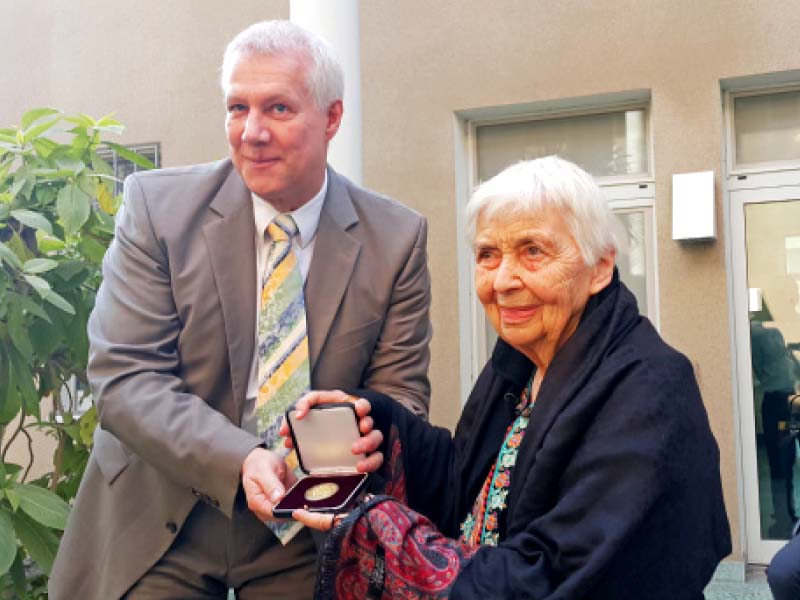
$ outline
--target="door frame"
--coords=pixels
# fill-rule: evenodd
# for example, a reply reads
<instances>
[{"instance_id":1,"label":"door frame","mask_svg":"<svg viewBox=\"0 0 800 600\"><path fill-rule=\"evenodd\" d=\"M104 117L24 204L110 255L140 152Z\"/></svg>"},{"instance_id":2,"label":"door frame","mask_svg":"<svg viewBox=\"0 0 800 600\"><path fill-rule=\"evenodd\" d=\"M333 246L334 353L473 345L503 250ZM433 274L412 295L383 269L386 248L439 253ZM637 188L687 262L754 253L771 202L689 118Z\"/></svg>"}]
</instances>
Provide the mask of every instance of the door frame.
<instances>
[{"instance_id":1,"label":"door frame","mask_svg":"<svg viewBox=\"0 0 800 600\"><path fill-rule=\"evenodd\" d=\"M732 273L733 330L736 366L736 380L741 448L741 458L744 508L743 515L747 563L768 564L777 551L785 544L785 540L768 540L761 537L761 524L757 454L755 430L756 423L753 391L747 275L747 253L745 233L745 207L750 204L800 201L800 171L783 171L780 175L769 173L732 176L728 179Z\"/></svg>"}]
</instances>

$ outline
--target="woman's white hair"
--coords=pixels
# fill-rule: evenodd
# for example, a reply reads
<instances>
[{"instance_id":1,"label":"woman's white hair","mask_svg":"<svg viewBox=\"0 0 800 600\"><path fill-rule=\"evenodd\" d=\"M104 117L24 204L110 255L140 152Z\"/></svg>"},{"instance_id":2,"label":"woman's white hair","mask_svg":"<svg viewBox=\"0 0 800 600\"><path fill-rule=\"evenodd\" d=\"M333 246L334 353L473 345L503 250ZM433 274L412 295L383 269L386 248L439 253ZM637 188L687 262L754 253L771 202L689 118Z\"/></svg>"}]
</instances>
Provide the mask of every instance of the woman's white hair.
<instances>
[{"instance_id":1,"label":"woman's white hair","mask_svg":"<svg viewBox=\"0 0 800 600\"><path fill-rule=\"evenodd\" d=\"M273 20L256 23L242 31L229 43L224 54L220 81L223 92L227 93L233 69L239 59L245 56L276 56L281 55L300 56L308 60L307 87L318 108L324 111L328 109L332 103L343 98L344 90L344 76L342 67L333 49L324 39L301 27L288 21Z\"/></svg>"},{"instance_id":2,"label":"woman's white hair","mask_svg":"<svg viewBox=\"0 0 800 600\"><path fill-rule=\"evenodd\" d=\"M471 242L475 242L477 223L481 217L490 219L498 213L523 215L537 212L548 206L556 208L562 215L581 252L587 266L595 265L603 253L618 247L614 217L603 194L590 175L573 163L555 156L515 163L478 187L467 205L466 212L469 237Z\"/></svg>"}]
</instances>

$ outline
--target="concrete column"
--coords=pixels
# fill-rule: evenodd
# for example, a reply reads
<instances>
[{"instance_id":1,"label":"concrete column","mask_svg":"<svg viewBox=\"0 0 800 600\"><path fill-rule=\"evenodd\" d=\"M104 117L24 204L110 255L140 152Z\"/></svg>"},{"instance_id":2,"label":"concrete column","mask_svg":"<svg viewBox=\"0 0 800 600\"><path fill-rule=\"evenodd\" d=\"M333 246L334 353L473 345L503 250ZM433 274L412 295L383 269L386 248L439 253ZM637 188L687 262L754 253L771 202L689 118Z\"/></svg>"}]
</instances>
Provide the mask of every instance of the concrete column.
<instances>
[{"instance_id":1,"label":"concrete column","mask_svg":"<svg viewBox=\"0 0 800 600\"><path fill-rule=\"evenodd\" d=\"M335 169L360 185L363 175L360 52L359 17L358 0L290 0L290 20L295 23L325 38L334 48L343 66L345 78L344 113L342 124L329 149L328 161Z\"/></svg>"}]
</instances>

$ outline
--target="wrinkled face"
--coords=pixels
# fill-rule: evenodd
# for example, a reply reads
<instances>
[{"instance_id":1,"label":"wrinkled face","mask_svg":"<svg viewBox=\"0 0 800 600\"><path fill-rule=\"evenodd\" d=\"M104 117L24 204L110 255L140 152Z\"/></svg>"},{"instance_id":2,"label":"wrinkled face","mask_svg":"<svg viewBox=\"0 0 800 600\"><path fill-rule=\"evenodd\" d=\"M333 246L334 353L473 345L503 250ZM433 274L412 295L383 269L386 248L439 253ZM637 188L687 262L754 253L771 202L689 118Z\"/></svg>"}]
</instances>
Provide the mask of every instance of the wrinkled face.
<instances>
[{"instance_id":1,"label":"wrinkled face","mask_svg":"<svg viewBox=\"0 0 800 600\"><path fill-rule=\"evenodd\" d=\"M541 368L547 366L556 352L575 331L588 298L603 289L610 281L613 270L613 252L602 258L595 267L587 267L565 221L554 208L548 207L535 213L501 212L489 218L478 218L475 244L475 283L478 296L490 320L501 338L528 357Z\"/></svg>"},{"instance_id":2,"label":"wrinkled face","mask_svg":"<svg viewBox=\"0 0 800 600\"><path fill-rule=\"evenodd\" d=\"M342 102L337 100L326 110L319 110L307 87L307 66L303 57L288 55L266 56L241 56L232 71L226 95L227 118L226 129L232 161L249 189L281 211L293 210L311 199L321 188L324 177L328 144L338 129L342 115Z\"/></svg>"}]
</instances>

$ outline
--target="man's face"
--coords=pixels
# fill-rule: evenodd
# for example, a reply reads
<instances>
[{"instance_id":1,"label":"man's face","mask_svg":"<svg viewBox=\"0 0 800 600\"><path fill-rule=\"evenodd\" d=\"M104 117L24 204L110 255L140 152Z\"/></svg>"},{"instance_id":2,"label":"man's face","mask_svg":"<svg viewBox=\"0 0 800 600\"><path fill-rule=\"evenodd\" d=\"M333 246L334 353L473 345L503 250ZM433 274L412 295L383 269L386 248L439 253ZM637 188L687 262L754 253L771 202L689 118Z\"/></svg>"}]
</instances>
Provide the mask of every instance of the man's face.
<instances>
[{"instance_id":1,"label":"man's face","mask_svg":"<svg viewBox=\"0 0 800 600\"><path fill-rule=\"evenodd\" d=\"M274 56L241 56L232 71L226 95L227 118L226 129L233 164L251 191L283 212L296 209L311 199L321 188L324 177L328 144L338 129L342 115L342 103L338 99L326 110L320 110L307 87L307 66L304 57L287 54Z\"/></svg>"}]
</instances>

